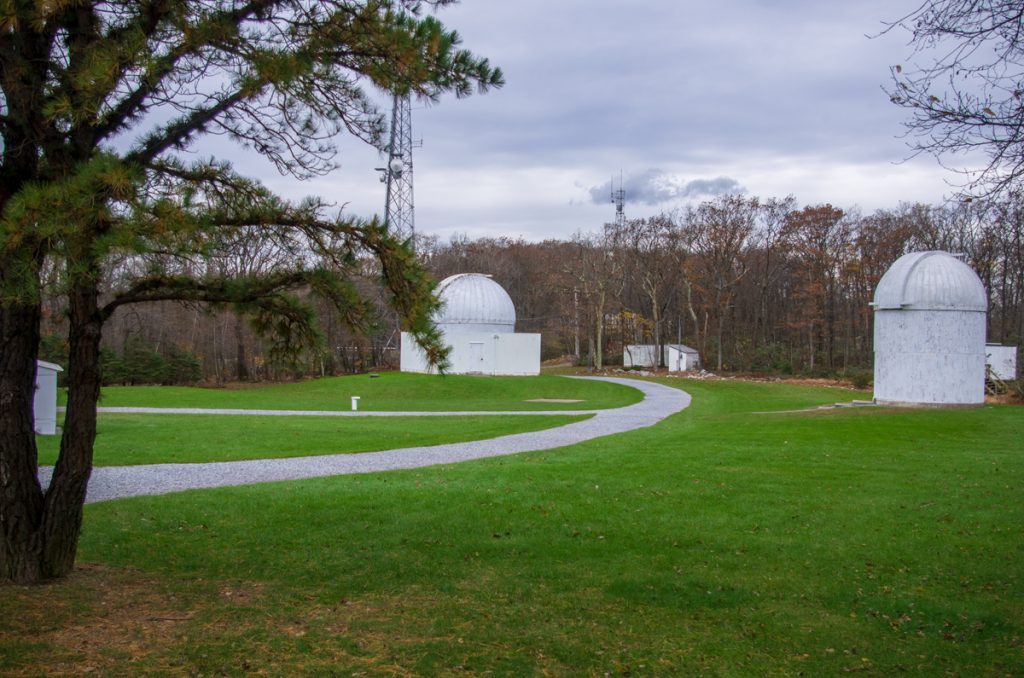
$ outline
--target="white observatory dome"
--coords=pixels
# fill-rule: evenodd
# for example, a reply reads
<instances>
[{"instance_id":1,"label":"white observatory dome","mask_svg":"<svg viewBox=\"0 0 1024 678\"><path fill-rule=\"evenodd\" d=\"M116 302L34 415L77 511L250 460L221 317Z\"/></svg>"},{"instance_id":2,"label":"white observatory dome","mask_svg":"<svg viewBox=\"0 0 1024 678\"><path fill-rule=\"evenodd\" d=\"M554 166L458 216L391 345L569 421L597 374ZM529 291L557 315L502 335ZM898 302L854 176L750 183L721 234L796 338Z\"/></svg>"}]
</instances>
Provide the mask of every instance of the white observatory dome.
<instances>
[{"instance_id":1,"label":"white observatory dome","mask_svg":"<svg viewBox=\"0 0 1024 678\"><path fill-rule=\"evenodd\" d=\"M488 275L476 273L466 273L451 276L443 280L438 287L438 292L442 306L435 320L440 330L447 332L480 332L513 333L516 317L514 305L508 293Z\"/></svg>"},{"instance_id":2,"label":"white observatory dome","mask_svg":"<svg viewBox=\"0 0 1024 678\"><path fill-rule=\"evenodd\" d=\"M874 298L874 399L880 403L925 405L975 405L984 403L987 294L978 275L966 264L947 252L927 251L907 254L898 259L879 281Z\"/></svg>"},{"instance_id":3,"label":"white observatory dome","mask_svg":"<svg viewBox=\"0 0 1024 678\"><path fill-rule=\"evenodd\" d=\"M873 305L876 310L902 309L915 310L987 311L987 296L981 280L971 267L945 251L927 251L907 254L898 259L884 275L876 288Z\"/></svg>"}]
</instances>

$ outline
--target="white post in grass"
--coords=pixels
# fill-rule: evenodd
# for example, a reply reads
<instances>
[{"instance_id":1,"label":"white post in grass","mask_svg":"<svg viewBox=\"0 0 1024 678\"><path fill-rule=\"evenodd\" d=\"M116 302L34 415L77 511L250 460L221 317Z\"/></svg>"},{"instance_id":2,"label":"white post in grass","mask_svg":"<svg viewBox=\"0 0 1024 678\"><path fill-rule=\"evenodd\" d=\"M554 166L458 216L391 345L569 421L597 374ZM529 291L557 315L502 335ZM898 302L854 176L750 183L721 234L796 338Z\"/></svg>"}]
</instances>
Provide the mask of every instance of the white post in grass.
<instances>
[{"instance_id":1,"label":"white post in grass","mask_svg":"<svg viewBox=\"0 0 1024 678\"><path fill-rule=\"evenodd\" d=\"M358 409L358 402L361 398L358 396L352 396L351 399L351 410L353 411L357 411Z\"/></svg>"}]
</instances>

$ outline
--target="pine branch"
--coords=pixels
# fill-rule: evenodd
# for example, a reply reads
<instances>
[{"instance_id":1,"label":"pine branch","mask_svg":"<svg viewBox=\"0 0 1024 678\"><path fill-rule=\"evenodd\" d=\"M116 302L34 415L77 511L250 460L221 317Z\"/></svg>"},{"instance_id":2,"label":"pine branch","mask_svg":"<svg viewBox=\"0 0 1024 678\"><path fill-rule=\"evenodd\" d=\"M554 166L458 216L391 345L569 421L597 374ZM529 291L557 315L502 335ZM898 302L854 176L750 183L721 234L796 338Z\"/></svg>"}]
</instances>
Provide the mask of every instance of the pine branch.
<instances>
[{"instance_id":1,"label":"pine branch","mask_svg":"<svg viewBox=\"0 0 1024 678\"><path fill-rule=\"evenodd\" d=\"M290 271L273 273L262 277L243 280L217 277L198 279L183 275L177 276L155 275L138 280L125 290L114 294L113 298L100 309L103 319L109 318L118 307L131 304L158 301L178 301L201 302L216 304L252 304L263 298L297 288L309 283L310 275L308 271Z\"/></svg>"},{"instance_id":2,"label":"pine branch","mask_svg":"<svg viewBox=\"0 0 1024 678\"><path fill-rule=\"evenodd\" d=\"M147 99L157 92L161 82L174 73L181 62L188 57L199 55L203 49L209 46L208 42L197 38L211 33L212 27L228 25L233 27L234 33L219 37L222 44L239 37L239 28L244 20L266 12L274 5L282 4L281 0L255 0L240 7L212 14L199 26L191 27L188 35L180 35L180 42L169 50L165 56L158 58L140 78L138 86L102 116L102 121L95 127L95 140L100 141L117 134L146 110ZM150 10L143 18L141 30L150 39L162 21L173 16L172 9L176 3L158 0L146 4ZM126 61L121 67L117 82L123 82L130 68L138 64L134 61ZM118 41L118 33L128 33L127 25L123 30L108 36L108 40ZM162 12L161 5L167 6Z\"/></svg>"}]
</instances>

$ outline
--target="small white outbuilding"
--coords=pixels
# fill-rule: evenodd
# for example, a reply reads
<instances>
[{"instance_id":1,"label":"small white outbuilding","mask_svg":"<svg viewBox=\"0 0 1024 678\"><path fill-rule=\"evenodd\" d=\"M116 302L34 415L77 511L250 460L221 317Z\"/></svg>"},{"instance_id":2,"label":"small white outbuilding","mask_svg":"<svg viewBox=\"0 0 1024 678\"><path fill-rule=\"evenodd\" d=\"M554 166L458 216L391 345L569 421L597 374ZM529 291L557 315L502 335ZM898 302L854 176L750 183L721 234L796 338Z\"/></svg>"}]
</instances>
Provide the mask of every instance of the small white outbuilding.
<instances>
[{"instance_id":1,"label":"small white outbuilding","mask_svg":"<svg viewBox=\"0 0 1024 678\"><path fill-rule=\"evenodd\" d=\"M37 361L34 402L34 428L36 433L40 435L55 435L57 431L56 423L57 419L57 375L64 370L58 365L43 361Z\"/></svg>"},{"instance_id":2,"label":"small white outbuilding","mask_svg":"<svg viewBox=\"0 0 1024 678\"><path fill-rule=\"evenodd\" d=\"M668 371L687 371L698 370L701 368L701 364L699 352L694 348L680 344L669 344L665 346L665 360Z\"/></svg>"},{"instance_id":3,"label":"small white outbuilding","mask_svg":"<svg viewBox=\"0 0 1024 678\"><path fill-rule=\"evenodd\" d=\"M907 253L895 262L880 280L874 295L874 398L878 403L918 405L978 405L985 401L987 295L980 278L969 266L951 254L941 251Z\"/></svg>"},{"instance_id":4,"label":"small white outbuilding","mask_svg":"<svg viewBox=\"0 0 1024 678\"><path fill-rule=\"evenodd\" d=\"M1009 346L998 344L986 344L986 361L988 373L995 378L1004 381L1013 381L1017 379L1017 346Z\"/></svg>"},{"instance_id":5,"label":"small white outbuilding","mask_svg":"<svg viewBox=\"0 0 1024 678\"><path fill-rule=\"evenodd\" d=\"M449 374L536 375L540 373L540 361L541 335L533 333L515 333L516 314L513 302L507 292L488 275L476 273L451 275L440 283L438 291L442 306L435 321L451 351L449 357ZM403 372L429 373L433 371L423 352L409 333L402 332L400 368Z\"/></svg>"},{"instance_id":6,"label":"small white outbuilding","mask_svg":"<svg viewBox=\"0 0 1024 678\"><path fill-rule=\"evenodd\" d=\"M664 354L664 363L669 371L687 371L700 369L700 359L698 350L681 344L667 344L662 346ZM657 367L659 363L657 359L657 347L653 344L633 344L624 346L623 357L623 367Z\"/></svg>"},{"instance_id":7,"label":"small white outbuilding","mask_svg":"<svg viewBox=\"0 0 1024 678\"><path fill-rule=\"evenodd\" d=\"M653 344L633 344L624 346L623 355L623 366L628 368L631 367L657 367L658 365L656 346Z\"/></svg>"}]
</instances>

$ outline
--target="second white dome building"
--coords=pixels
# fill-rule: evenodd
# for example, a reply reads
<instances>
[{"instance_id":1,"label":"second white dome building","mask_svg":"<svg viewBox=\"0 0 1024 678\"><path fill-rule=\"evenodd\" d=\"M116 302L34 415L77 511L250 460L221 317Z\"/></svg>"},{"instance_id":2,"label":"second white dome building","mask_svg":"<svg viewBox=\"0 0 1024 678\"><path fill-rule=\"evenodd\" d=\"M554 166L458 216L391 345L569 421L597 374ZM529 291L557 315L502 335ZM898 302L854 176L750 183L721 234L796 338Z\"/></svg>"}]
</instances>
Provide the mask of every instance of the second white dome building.
<instances>
[{"instance_id":1,"label":"second white dome building","mask_svg":"<svg viewBox=\"0 0 1024 678\"><path fill-rule=\"evenodd\" d=\"M947 252L927 251L906 254L896 261L880 280L874 295L874 395L877 402L887 404L934 405L978 405L983 403L986 371L986 323L987 297L985 289L977 274L966 264Z\"/></svg>"},{"instance_id":2,"label":"second white dome building","mask_svg":"<svg viewBox=\"0 0 1024 678\"><path fill-rule=\"evenodd\" d=\"M449 373L458 374L522 375L535 375L540 373L540 334L515 333L516 314L513 302L507 292L488 275L476 273L451 275L437 286L442 305L435 321L451 351L449 357ZM407 372L433 372L421 350L408 333L402 333L401 370Z\"/></svg>"},{"instance_id":3,"label":"second white dome building","mask_svg":"<svg viewBox=\"0 0 1024 678\"><path fill-rule=\"evenodd\" d=\"M516 317L514 305L508 293L488 275L473 273L452 275L444 280L438 285L438 292L443 304L435 320L439 328L445 332L486 332L509 333L514 332Z\"/></svg>"}]
</instances>

